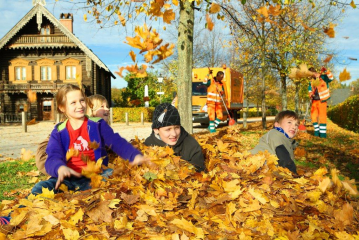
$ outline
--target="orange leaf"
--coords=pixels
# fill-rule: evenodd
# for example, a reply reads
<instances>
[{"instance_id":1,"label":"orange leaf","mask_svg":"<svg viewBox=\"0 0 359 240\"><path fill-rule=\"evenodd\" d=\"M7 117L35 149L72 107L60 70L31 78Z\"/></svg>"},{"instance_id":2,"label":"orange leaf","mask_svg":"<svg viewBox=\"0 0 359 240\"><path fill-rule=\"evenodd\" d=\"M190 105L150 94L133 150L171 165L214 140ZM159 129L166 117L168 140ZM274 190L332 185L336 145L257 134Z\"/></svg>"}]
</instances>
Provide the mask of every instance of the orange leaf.
<instances>
[{"instance_id":1,"label":"orange leaf","mask_svg":"<svg viewBox=\"0 0 359 240\"><path fill-rule=\"evenodd\" d=\"M281 10L280 9L281 5L278 5L274 7L275 6L270 5L269 8L269 9L268 13L274 16L276 16L281 15L279 14L283 11Z\"/></svg>"},{"instance_id":2,"label":"orange leaf","mask_svg":"<svg viewBox=\"0 0 359 240\"><path fill-rule=\"evenodd\" d=\"M132 51L131 50L129 54L133 62L136 62L136 54Z\"/></svg>"},{"instance_id":3,"label":"orange leaf","mask_svg":"<svg viewBox=\"0 0 359 240\"><path fill-rule=\"evenodd\" d=\"M123 27L124 26L126 25L126 19L120 14L118 14L118 17Z\"/></svg>"},{"instance_id":4,"label":"orange leaf","mask_svg":"<svg viewBox=\"0 0 359 240\"><path fill-rule=\"evenodd\" d=\"M355 4L354 0L352 0L350 4L351 7L355 9L356 8L356 4Z\"/></svg>"},{"instance_id":5,"label":"orange leaf","mask_svg":"<svg viewBox=\"0 0 359 240\"><path fill-rule=\"evenodd\" d=\"M209 13L212 14L218 13L221 9L220 5L219 5L215 3L213 1L209 10Z\"/></svg>"},{"instance_id":6,"label":"orange leaf","mask_svg":"<svg viewBox=\"0 0 359 240\"><path fill-rule=\"evenodd\" d=\"M212 20L209 15L210 14L206 14L207 27L211 32L213 30L214 24L212 21Z\"/></svg>"},{"instance_id":7,"label":"orange leaf","mask_svg":"<svg viewBox=\"0 0 359 240\"><path fill-rule=\"evenodd\" d=\"M330 23L329 26L330 27L324 28L324 33L326 33L330 38L334 38L335 36L335 34L334 27L337 25Z\"/></svg>"},{"instance_id":8,"label":"orange leaf","mask_svg":"<svg viewBox=\"0 0 359 240\"><path fill-rule=\"evenodd\" d=\"M268 15L268 11L266 7L267 6L264 6L260 8L256 11L260 14L261 14L266 18L268 18L269 14Z\"/></svg>"},{"instance_id":9,"label":"orange leaf","mask_svg":"<svg viewBox=\"0 0 359 240\"><path fill-rule=\"evenodd\" d=\"M168 24L170 24L172 20L176 19L175 18L175 14L172 9L167 9L169 10L165 10L165 12L163 14L163 21Z\"/></svg>"},{"instance_id":10,"label":"orange leaf","mask_svg":"<svg viewBox=\"0 0 359 240\"><path fill-rule=\"evenodd\" d=\"M172 0L172 3L176 6L178 6L178 0Z\"/></svg>"},{"instance_id":11,"label":"orange leaf","mask_svg":"<svg viewBox=\"0 0 359 240\"><path fill-rule=\"evenodd\" d=\"M79 151L76 149L70 148L66 154L66 160L69 161L73 156L77 157L79 155Z\"/></svg>"},{"instance_id":12,"label":"orange leaf","mask_svg":"<svg viewBox=\"0 0 359 240\"><path fill-rule=\"evenodd\" d=\"M327 63L332 59L333 55L329 54L323 61L323 62Z\"/></svg>"}]
</instances>

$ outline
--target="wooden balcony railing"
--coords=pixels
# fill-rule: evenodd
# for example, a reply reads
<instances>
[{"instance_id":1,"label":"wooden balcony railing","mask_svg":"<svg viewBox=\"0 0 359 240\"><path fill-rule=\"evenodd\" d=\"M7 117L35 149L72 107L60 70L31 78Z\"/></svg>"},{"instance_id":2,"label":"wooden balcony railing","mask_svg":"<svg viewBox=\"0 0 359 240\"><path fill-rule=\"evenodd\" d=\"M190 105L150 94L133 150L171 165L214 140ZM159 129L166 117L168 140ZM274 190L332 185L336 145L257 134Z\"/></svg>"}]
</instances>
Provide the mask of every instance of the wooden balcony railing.
<instances>
[{"instance_id":1,"label":"wooden balcony railing","mask_svg":"<svg viewBox=\"0 0 359 240\"><path fill-rule=\"evenodd\" d=\"M61 87L66 84L60 83L54 83L36 84L32 84L29 83L25 84L0 84L0 91L9 92L13 92L29 90L29 89L32 90L55 90L61 88Z\"/></svg>"},{"instance_id":2,"label":"wooden balcony railing","mask_svg":"<svg viewBox=\"0 0 359 240\"><path fill-rule=\"evenodd\" d=\"M72 43L72 41L67 36L56 34L53 34L49 35L23 35L14 40L13 44L32 44L51 43Z\"/></svg>"}]
</instances>

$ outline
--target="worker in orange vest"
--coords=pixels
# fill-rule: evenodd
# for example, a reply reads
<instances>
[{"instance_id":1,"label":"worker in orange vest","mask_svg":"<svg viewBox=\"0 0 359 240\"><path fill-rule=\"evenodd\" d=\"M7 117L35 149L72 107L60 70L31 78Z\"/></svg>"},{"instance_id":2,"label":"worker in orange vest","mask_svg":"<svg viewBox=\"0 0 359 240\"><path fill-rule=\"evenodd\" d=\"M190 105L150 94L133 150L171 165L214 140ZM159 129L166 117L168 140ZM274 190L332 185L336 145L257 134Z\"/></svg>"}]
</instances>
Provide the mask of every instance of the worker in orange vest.
<instances>
[{"instance_id":1,"label":"worker in orange vest","mask_svg":"<svg viewBox=\"0 0 359 240\"><path fill-rule=\"evenodd\" d=\"M207 90L207 106L209 118L209 129L210 133L212 133L216 132L216 128L222 120L223 119L221 95L223 95L224 91L223 85L222 81L224 77L224 72L222 71L218 71L215 77L211 80L205 79L203 83L208 87Z\"/></svg>"},{"instance_id":2,"label":"worker in orange vest","mask_svg":"<svg viewBox=\"0 0 359 240\"><path fill-rule=\"evenodd\" d=\"M309 83L308 89L309 93L309 96L312 101L311 114L312 123L314 128L314 136L318 136L322 138L326 138L327 134L326 135L327 125L327 101L330 97L329 84L333 79L332 73L324 67L321 68L321 72L319 74L312 66L309 71L313 72L313 77Z\"/></svg>"}]
</instances>

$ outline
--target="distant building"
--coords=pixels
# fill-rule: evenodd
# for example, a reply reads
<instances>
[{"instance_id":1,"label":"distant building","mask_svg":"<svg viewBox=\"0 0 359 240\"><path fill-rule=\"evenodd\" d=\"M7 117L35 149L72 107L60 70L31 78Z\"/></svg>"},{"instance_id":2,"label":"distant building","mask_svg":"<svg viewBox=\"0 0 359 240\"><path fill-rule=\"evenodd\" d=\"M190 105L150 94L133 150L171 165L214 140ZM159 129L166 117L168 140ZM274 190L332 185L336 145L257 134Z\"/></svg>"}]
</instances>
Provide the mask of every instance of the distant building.
<instances>
[{"instance_id":1,"label":"distant building","mask_svg":"<svg viewBox=\"0 0 359 240\"><path fill-rule=\"evenodd\" d=\"M101 94L111 101L111 77L116 78L104 63L82 42L73 34L73 15L69 13L61 13L60 19L56 19L44 6L45 0L33 0L34 6L0 41L0 123L20 121L21 112L26 111L29 119L44 120L55 120L56 104L53 99L59 88L67 83L80 84L84 87L86 95Z\"/></svg>"}]
</instances>

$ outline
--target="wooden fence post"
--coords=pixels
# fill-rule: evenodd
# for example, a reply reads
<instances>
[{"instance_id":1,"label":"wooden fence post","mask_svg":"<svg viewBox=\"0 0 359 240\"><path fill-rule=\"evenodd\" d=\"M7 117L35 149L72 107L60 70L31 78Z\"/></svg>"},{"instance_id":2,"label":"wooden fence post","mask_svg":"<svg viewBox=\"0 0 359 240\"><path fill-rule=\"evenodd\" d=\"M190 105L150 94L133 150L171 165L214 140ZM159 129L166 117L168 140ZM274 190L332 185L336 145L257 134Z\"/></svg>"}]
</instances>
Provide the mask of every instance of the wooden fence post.
<instances>
[{"instance_id":1,"label":"wooden fence post","mask_svg":"<svg viewBox=\"0 0 359 240\"><path fill-rule=\"evenodd\" d=\"M129 125L129 121L128 114L126 111L125 116L126 125Z\"/></svg>"},{"instance_id":2,"label":"wooden fence post","mask_svg":"<svg viewBox=\"0 0 359 240\"><path fill-rule=\"evenodd\" d=\"M26 116L26 112L23 111L22 114L22 123L23 131L26 132L27 132L27 126L26 122L27 122Z\"/></svg>"},{"instance_id":3,"label":"wooden fence post","mask_svg":"<svg viewBox=\"0 0 359 240\"><path fill-rule=\"evenodd\" d=\"M144 125L144 114L145 113L141 112L141 124Z\"/></svg>"},{"instance_id":4,"label":"wooden fence post","mask_svg":"<svg viewBox=\"0 0 359 240\"><path fill-rule=\"evenodd\" d=\"M110 126L112 126L113 122L113 108L110 108Z\"/></svg>"}]
</instances>

